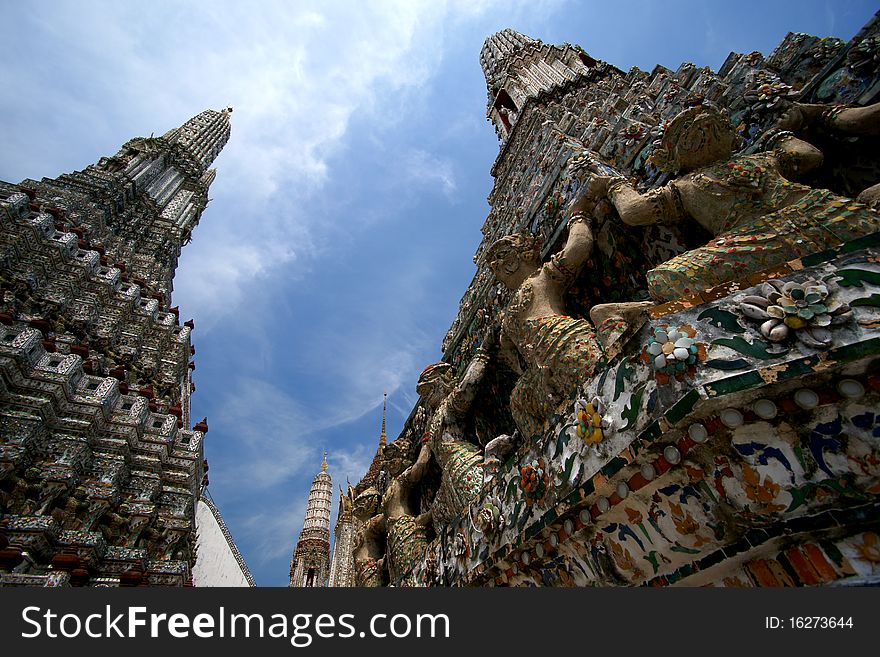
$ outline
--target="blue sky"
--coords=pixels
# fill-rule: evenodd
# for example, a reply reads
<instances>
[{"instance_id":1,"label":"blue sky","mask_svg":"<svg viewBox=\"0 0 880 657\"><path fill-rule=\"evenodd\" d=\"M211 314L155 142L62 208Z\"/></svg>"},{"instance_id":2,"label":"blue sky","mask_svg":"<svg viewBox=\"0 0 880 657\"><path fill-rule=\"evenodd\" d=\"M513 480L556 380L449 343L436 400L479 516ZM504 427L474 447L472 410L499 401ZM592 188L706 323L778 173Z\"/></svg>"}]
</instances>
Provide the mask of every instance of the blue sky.
<instances>
[{"instance_id":1,"label":"blue sky","mask_svg":"<svg viewBox=\"0 0 880 657\"><path fill-rule=\"evenodd\" d=\"M210 462L210 489L259 585L286 586L290 556L302 525L308 489L326 448L335 488L362 477L377 447L383 390L389 393L388 435L393 440L416 400L415 382L422 367L441 358L440 345L475 269L472 260L486 215L498 142L485 117L486 89L478 58L484 37L507 26L549 43L577 43L593 56L623 68L678 67L684 60L717 69L730 52L770 51L790 30L850 39L877 9L876 3L850 0L753 2L629 1L615 2L452 0L381 2L61 2L24 3L0 0L5 35L0 46L0 179L16 182L80 169L115 151L131 137L164 133L204 109L234 106L231 140L214 164L218 171L209 206L181 258L173 295L183 318L196 318L193 419L210 418L205 452Z\"/></svg>"}]
</instances>

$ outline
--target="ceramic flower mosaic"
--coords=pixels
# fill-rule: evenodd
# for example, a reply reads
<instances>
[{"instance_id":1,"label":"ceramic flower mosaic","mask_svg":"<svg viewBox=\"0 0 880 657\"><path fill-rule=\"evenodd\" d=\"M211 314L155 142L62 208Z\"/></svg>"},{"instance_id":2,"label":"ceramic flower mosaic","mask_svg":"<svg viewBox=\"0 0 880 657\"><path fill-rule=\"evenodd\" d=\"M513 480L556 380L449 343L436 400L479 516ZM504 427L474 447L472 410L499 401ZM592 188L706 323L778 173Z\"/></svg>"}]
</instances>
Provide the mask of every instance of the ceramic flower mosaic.
<instances>
[{"instance_id":1,"label":"ceramic flower mosaic","mask_svg":"<svg viewBox=\"0 0 880 657\"><path fill-rule=\"evenodd\" d=\"M631 124L619 132L619 137L624 141L627 146L631 146L643 139L647 133L643 125L637 124Z\"/></svg>"},{"instance_id":2,"label":"ceramic flower mosaic","mask_svg":"<svg viewBox=\"0 0 880 657\"><path fill-rule=\"evenodd\" d=\"M755 77L753 82L754 87L745 93L745 99L752 103L752 109L758 111L771 110L784 100L787 95L791 92L792 88L783 82L775 75L770 75L761 70Z\"/></svg>"},{"instance_id":3,"label":"ceramic flower mosaic","mask_svg":"<svg viewBox=\"0 0 880 657\"><path fill-rule=\"evenodd\" d=\"M531 506L536 502L542 502L550 482L550 477L546 470L544 458L540 458L523 467L520 472L521 476L520 484L525 496L526 503Z\"/></svg>"},{"instance_id":4,"label":"ceramic flower mosaic","mask_svg":"<svg viewBox=\"0 0 880 657\"><path fill-rule=\"evenodd\" d=\"M500 503L493 498L486 502L478 513L475 523L482 533L491 537L503 529L504 525L504 519L500 509Z\"/></svg>"},{"instance_id":5,"label":"ceramic flower mosaic","mask_svg":"<svg viewBox=\"0 0 880 657\"><path fill-rule=\"evenodd\" d=\"M833 301L827 284L813 279L801 283L770 280L760 286L761 295L747 295L739 304L740 311L750 319L762 322L759 330L763 336L774 342L781 342L793 334L806 345L815 348L826 348L832 345L831 326L845 323L853 316L849 305Z\"/></svg>"},{"instance_id":6,"label":"ceramic flower mosaic","mask_svg":"<svg viewBox=\"0 0 880 657\"><path fill-rule=\"evenodd\" d=\"M588 445L598 444L603 438L602 421L601 413L602 409L600 403L597 398L590 402L582 399L578 399L575 405L576 421L575 427L577 435Z\"/></svg>"},{"instance_id":7,"label":"ceramic flower mosaic","mask_svg":"<svg viewBox=\"0 0 880 657\"><path fill-rule=\"evenodd\" d=\"M682 381L685 376L694 376L696 363L706 358L706 345L695 340L696 330L687 324L680 327L672 327L664 326L652 327L647 345L643 348L642 361L650 363L655 372L655 379L661 384L666 383L672 377Z\"/></svg>"}]
</instances>

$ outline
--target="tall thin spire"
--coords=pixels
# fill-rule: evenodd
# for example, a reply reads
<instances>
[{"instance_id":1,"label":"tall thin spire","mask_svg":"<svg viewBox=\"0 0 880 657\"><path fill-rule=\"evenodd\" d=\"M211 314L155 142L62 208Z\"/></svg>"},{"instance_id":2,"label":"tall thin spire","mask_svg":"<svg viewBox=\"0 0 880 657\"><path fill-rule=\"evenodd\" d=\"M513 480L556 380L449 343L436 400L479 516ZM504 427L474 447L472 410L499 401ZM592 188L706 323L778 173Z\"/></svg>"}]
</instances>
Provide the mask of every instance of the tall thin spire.
<instances>
[{"instance_id":1,"label":"tall thin spire","mask_svg":"<svg viewBox=\"0 0 880 657\"><path fill-rule=\"evenodd\" d=\"M327 470L327 454L325 450L321 471L314 478L310 491L302 530L291 560L290 575L290 586L326 586L330 568L330 523L332 500L332 480Z\"/></svg>"},{"instance_id":2,"label":"tall thin spire","mask_svg":"<svg viewBox=\"0 0 880 657\"><path fill-rule=\"evenodd\" d=\"M383 407L383 415L381 429L380 439L379 446L384 449L386 445L387 440L386 433L386 419L387 397L387 392L384 392Z\"/></svg>"}]
</instances>

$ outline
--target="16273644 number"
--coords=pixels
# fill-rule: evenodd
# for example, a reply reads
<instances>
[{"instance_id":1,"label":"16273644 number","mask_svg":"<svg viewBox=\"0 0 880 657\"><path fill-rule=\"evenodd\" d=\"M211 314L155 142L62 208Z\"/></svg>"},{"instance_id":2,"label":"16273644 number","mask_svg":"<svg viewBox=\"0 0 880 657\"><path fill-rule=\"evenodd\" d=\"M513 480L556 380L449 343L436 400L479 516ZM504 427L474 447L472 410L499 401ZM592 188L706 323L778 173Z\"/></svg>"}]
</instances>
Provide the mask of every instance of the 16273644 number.
<instances>
[{"instance_id":1,"label":"16273644 number","mask_svg":"<svg viewBox=\"0 0 880 657\"><path fill-rule=\"evenodd\" d=\"M790 623L789 628L794 629L852 629L854 625L852 617L803 616L803 617L794 616L789 619Z\"/></svg>"}]
</instances>

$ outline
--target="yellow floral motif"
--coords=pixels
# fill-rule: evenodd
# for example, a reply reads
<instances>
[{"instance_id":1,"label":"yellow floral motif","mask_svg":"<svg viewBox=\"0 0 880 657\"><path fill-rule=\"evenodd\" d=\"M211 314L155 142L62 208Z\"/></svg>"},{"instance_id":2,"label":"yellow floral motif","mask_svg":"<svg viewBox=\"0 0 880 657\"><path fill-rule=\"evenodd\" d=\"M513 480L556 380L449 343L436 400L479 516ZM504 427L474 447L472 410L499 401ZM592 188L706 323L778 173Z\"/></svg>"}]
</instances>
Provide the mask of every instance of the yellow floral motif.
<instances>
[{"instance_id":1,"label":"yellow floral motif","mask_svg":"<svg viewBox=\"0 0 880 657\"><path fill-rule=\"evenodd\" d=\"M681 505L670 502L671 516L677 530L682 536L692 536L694 540L692 547L699 547L711 541L707 538L699 533L700 526L690 513L682 509Z\"/></svg>"},{"instance_id":2,"label":"yellow floral motif","mask_svg":"<svg viewBox=\"0 0 880 657\"><path fill-rule=\"evenodd\" d=\"M779 485L774 482L769 476L764 478L763 482L761 482L760 475L757 470L751 467L747 464L743 464L743 487L748 498L749 499L760 504L762 508L758 509L758 513L772 513L785 510L786 505L772 503L781 490Z\"/></svg>"},{"instance_id":3,"label":"yellow floral motif","mask_svg":"<svg viewBox=\"0 0 880 657\"><path fill-rule=\"evenodd\" d=\"M601 417L598 411L592 402L586 402L583 400L579 400L576 405L576 417L577 421L576 428L577 435L588 445L598 444L603 438L603 434L601 426Z\"/></svg>"},{"instance_id":4,"label":"yellow floral motif","mask_svg":"<svg viewBox=\"0 0 880 657\"><path fill-rule=\"evenodd\" d=\"M619 544L615 541L611 541L611 549L614 560L618 567L624 571L630 571L636 579L644 577L644 573L637 566L630 552L624 547Z\"/></svg>"},{"instance_id":5,"label":"yellow floral motif","mask_svg":"<svg viewBox=\"0 0 880 657\"><path fill-rule=\"evenodd\" d=\"M872 563L880 563L880 541L876 533L868 532L863 535L863 543L859 544L855 546L860 558L865 561Z\"/></svg>"}]
</instances>

